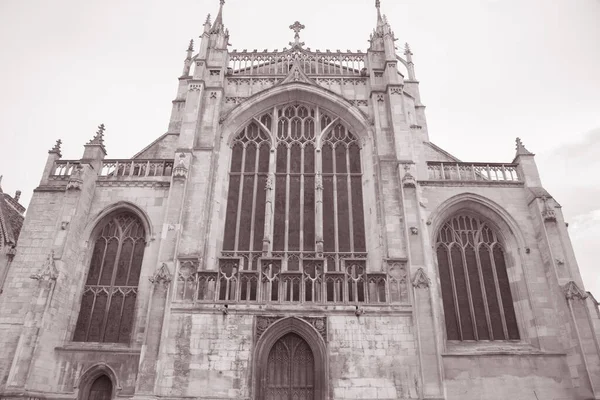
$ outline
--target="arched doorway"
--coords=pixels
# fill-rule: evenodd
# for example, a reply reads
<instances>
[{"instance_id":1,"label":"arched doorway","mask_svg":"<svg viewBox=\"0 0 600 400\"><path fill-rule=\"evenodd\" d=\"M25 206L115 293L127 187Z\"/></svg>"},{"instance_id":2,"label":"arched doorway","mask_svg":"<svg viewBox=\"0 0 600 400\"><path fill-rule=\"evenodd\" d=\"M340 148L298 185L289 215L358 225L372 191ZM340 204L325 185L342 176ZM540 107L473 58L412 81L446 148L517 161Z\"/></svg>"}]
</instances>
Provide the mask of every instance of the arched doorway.
<instances>
[{"instance_id":1,"label":"arched doorway","mask_svg":"<svg viewBox=\"0 0 600 400\"><path fill-rule=\"evenodd\" d=\"M269 352L265 377L264 396L265 400L314 400L314 384L315 378L314 357L309 345L304 339L294 333L288 333L276 342Z\"/></svg>"},{"instance_id":2,"label":"arched doorway","mask_svg":"<svg viewBox=\"0 0 600 400\"><path fill-rule=\"evenodd\" d=\"M110 378L105 375L101 375L93 382L91 386L87 398L83 400L111 400L113 386Z\"/></svg>"},{"instance_id":3,"label":"arched doorway","mask_svg":"<svg viewBox=\"0 0 600 400\"><path fill-rule=\"evenodd\" d=\"M260 335L256 345L254 363L255 400L326 400L327 384L328 368L326 344L322 335L311 323L295 317L287 317L273 323ZM320 327L326 327L326 321L319 320Z\"/></svg>"}]
</instances>

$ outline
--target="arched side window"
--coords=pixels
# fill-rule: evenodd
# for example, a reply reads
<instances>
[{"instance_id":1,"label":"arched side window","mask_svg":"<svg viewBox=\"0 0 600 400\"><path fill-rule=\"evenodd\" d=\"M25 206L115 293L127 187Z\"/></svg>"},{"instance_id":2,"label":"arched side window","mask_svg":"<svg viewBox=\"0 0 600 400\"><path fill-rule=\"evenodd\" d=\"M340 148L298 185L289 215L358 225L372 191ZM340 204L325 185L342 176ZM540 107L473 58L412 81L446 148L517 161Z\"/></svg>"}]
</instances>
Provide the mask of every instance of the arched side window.
<instances>
[{"instance_id":1,"label":"arched side window","mask_svg":"<svg viewBox=\"0 0 600 400\"><path fill-rule=\"evenodd\" d=\"M138 285L145 246L145 231L142 223L136 215L128 212L124 212L113 216L104 221L95 242L78 319L73 340L83 342L129 343L133 324Z\"/></svg>"},{"instance_id":2,"label":"arched side window","mask_svg":"<svg viewBox=\"0 0 600 400\"><path fill-rule=\"evenodd\" d=\"M269 250L274 258L282 259L282 271L304 271L304 262L324 257L327 271L343 271L343 260L361 258L366 258L366 247L360 147L356 136L334 116L319 108L297 103L293 103L272 109L251 121L238 135L233 143L223 245L223 256L241 257L245 260L242 268L246 270L258 270L257 259L262 255L264 236L270 237ZM323 254L318 257L320 232L322 236ZM266 196L269 189L273 191L272 205ZM322 212L318 212L320 199L322 204ZM270 154L269 148L275 149L274 154Z\"/></svg>"},{"instance_id":3,"label":"arched side window","mask_svg":"<svg viewBox=\"0 0 600 400\"><path fill-rule=\"evenodd\" d=\"M506 266L505 250L496 233L489 224L478 218L467 214L461 214L453 217L444 224L438 233L436 247L448 340L519 340L519 334Z\"/></svg>"}]
</instances>

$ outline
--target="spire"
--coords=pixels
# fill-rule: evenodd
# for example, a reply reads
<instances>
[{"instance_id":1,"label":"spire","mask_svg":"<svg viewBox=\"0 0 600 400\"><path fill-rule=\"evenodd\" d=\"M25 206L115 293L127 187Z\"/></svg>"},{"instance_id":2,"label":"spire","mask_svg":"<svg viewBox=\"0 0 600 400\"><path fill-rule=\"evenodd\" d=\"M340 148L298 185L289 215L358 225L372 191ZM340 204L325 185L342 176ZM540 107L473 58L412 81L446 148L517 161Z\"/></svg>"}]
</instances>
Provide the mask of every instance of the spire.
<instances>
[{"instance_id":1,"label":"spire","mask_svg":"<svg viewBox=\"0 0 600 400\"><path fill-rule=\"evenodd\" d=\"M223 11L223 7L225 3L225 0L220 0L220 4L219 11L216 18L214 23L212 26L211 33L217 33L223 30L224 28L222 15Z\"/></svg>"},{"instance_id":2,"label":"spire","mask_svg":"<svg viewBox=\"0 0 600 400\"><path fill-rule=\"evenodd\" d=\"M56 142L56 143L52 149L48 151L50 152L48 153L53 153L59 155L57 156L62 157L61 150L62 140L60 139L59 138Z\"/></svg>"},{"instance_id":3,"label":"spire","mask_svg":"<svg viewBox=\"0 0 600 400\"><path fill-rule=\"evenodd\" d=\"M189 45L187 51L189 52L193 52L194 48L194 41L192 38L189 43Z\"/></svg>"},{"instance_id":4,"label":"spire","mask_svg":"<svg viewBox=\"0 0 600 400\"><path fill-rule=\"evenodd\" d=\"M392 48L393 46L393 33L389 25L386 17L381 12L381 4L380 0L376 0L375 4L377 11L377 22L376 27L370 37L371 44L370 49L376 51L384 51L384 37L388 36L392 36Z\"/></svg>"},{"instance_id":5,"label":"spire","mask_svg":"<svg viewBox=\"0 0 600 400\"><path fill-rule=\"evenodd\" d=\"M384 24L380 8L381 6L380 0L376 0L377 18L377 27L378 27Z\"/></svg>"},{"instance_id":6,"label":"spire","mask_svg":"<svg viewBox=\"0 0 600 400\"><path fill-rule=\"evenodd\" d=\"M404 54L406 56L407 62L411 63L412 61L412 56L413 54L408 43L406 41L405 45L405 49Z\"/></svg>"},{"instance_id":7,"label":"spire","mask_svg":"<svg viewBox=\"0 0 600 400\"><path fill-rule=\"evenodd\" d=\"M103 147L104 147L104 140L103 135L104 137L105 125L101 123L98 127L98 130L95 135L94 138L87 143L89 145L99 145Z\"/></svg>"},{"instance_id":8,"label":"spire","mask_svg":"<svg viewBox=\"0 0 600 400\"><path fill-rule=\"evenodd\" d=\"M516 138L516 152L517 152L515 157L526 155L535 155L526 149L522 142L520 138Z\"/></svg>"},{"instance_id":9,"label":"spire","mask_svg":"<svg viewBox=\"0 0 600 400\"><path fill-rule=\"evenodd\" d=\"M207 16L207 17L204 24L204 33L209 33L211 30L211 25L212 27L211 20L211 15L210 12Z\"/></svg>"}]
</instances>

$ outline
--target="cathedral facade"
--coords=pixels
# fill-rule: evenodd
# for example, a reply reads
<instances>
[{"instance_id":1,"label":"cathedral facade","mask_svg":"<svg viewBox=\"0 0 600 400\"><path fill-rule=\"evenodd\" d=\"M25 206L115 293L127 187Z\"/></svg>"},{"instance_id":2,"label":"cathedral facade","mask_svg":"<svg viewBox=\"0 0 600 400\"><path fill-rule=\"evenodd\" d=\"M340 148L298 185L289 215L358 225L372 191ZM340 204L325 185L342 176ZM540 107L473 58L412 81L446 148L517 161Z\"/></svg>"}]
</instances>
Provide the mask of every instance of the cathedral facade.
<instances>
[{"instance_id":1,"label":"cathedral facade","mask_svg":"<svg viewBox=\"0 0 600 400\"><path fill-rule=\"evenodd\" d=\"M62 160L60 141L49 152L47 163L29 206L17 246L12 246L0 302L0 399L108 400L121 398L182 400L187 399L325 400L360 399L600 399L600 317L596 301L585 291L558 201L543 188L533 155L518 138L515 159L505 163L463 162L430 142L410 47L397 55L394 33L376 1L377 20L367 52L313 50L301 42L301 23L292 24L294 38L284 50L228 50L229 34L225 26L222 0L216 20L206 20L198 49L190 42L167 132L130 159L108 159L103 140L106 128L101 124L78 160Z\"/></svg>"}]
</instances>

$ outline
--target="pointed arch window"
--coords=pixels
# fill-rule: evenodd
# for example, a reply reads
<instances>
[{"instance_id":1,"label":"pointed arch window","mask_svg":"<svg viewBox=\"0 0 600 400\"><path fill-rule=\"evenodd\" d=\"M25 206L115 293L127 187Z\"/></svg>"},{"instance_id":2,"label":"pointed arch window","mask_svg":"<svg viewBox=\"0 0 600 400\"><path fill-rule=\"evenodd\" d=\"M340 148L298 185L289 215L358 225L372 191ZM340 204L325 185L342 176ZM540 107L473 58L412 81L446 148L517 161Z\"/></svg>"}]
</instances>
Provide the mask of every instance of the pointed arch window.
<instances>
[{"instance_id":1,"label":"pointed arch window","mask_svg":"<svg viewBox=\"0 0 600 400\"><path fill-rule=\"evenodd\" d=\"M142 262L145 246L145 231L141 220L134 214L127 212L111 216L104 221L95 242L73 341L81 342L129 343L134 319L135 307Z\"/></svg>"},{"instance_id":2,"label":"pointed arch window","mask_svg":"<svg viewBox=\"0 0 600 400\"><path fill-rule=\"evenodd\" d=\"M322 109L299 103L276 107L255 118L238 134L233 144L223 246L223 257L240 257L244 259L242 269L258 269L257 259L265 252L283 260L282 267L285 272L301 272L308 260L324 257L327 271L344 271L344 259L366 258L366 247L362 191L361 149L356 136L337 117Z\"/></svg>"},{"instance_id":3,"label":"pointed arch window","mask_svg":"<svg viewBox=\"0 0 600 400\"><path fill-rule=\"evenodd\" d=\"M505 249L494 229L487 223L477 217L466 214L461 214L453 217L444 224L438 233L436 247L445 317L447 336L448 340L519 340L519 334L505 258Z\"/></svg>"}]
</instances>

